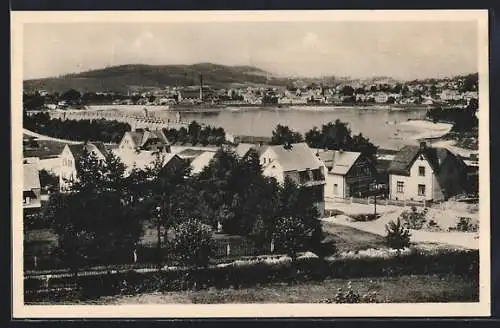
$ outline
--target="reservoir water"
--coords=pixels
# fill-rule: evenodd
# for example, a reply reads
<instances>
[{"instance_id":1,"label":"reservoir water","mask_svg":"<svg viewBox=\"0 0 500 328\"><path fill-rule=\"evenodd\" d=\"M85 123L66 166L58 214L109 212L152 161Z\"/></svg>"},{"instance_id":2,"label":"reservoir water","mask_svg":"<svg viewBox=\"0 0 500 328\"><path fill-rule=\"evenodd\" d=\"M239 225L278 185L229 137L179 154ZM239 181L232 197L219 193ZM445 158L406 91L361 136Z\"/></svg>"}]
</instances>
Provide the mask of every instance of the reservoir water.
<instances>
[{"instance_id":1,"label":"reservoir water","mask_svg":"<svg viewBox=\"0 0 500 328\"><path fill-rule=\"evenodd\" d=\"M377 145L384 148L398 149L404 145L418 143L417 138L430 137L438 137L448 132L451 126L428 122L416 121L425 117L426 109L422 108L391 111L385 108L320 107L305 107L276 108L272 107L232 108L225 108L216 112L181 112L182 121L195 121L216 127L223 127L225 131L233 135L266 136L271 136L273 131L278 124L286 125L292 129L303 134L314 127L321 128L321 125L338 119L347 123L354 134L361 133ZM174 109L155 109L155 106L148 106L148 112L155 116L174 121L178 112ZM137 107L117 106L110 106L107 110L113 110L142 113L142 110Z\"/></svg>"}]
</instances>

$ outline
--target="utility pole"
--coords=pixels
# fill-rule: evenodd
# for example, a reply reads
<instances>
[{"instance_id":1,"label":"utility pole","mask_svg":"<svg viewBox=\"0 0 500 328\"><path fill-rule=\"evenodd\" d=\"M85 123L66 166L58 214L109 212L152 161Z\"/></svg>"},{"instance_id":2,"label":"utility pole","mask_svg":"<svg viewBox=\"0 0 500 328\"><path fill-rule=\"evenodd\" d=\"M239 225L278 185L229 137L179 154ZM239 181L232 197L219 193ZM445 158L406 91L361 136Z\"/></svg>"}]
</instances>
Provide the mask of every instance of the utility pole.
<instances>
[{"instance_id":1,"label":"utility pole","mask_svg":"<svg viewBox=\"0 0 500 328\"><path fill-rule=\"evenodd\" d=\"M158 269L162 268L161 267L161 224L160 226L161 218L161 208L162 207L158 206L156 208L156 212L157 218L156 216L157 223L156 221L157 233L157 243L158 261Z\"/></svg>"}]
</instances>

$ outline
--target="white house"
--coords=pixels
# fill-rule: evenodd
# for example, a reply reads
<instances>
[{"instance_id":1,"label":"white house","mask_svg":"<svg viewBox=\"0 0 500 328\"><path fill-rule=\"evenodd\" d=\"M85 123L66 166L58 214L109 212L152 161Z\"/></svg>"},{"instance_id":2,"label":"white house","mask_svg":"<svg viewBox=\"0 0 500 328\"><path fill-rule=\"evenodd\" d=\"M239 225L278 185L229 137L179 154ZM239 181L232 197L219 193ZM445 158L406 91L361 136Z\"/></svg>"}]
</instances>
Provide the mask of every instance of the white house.
<instances>
[{"instance_id":1,"label":"white house","mask_svg":"<svg viewBox=\"0 0 500 328\"><path fill-rule=\"evenodd\" d=\"M104 161L107 152L102 142L96 142L92 143L87 143L66 145L62 151L59 157L60 162L59 171L60 191L67 191L71 186L72 181L76 180L78 175L77 168L77 162L84 156L85 152L92 153L100 160Z\"/></svg>"},{"instance_id":2,"label":"white house","mask_svg":"<svg viewBox=\"0 0 500 328\"><path fill-rule=\"evenodd\" d=\"M36 164L28 163L23 163L23 210L27 212L33 210L40 209L41 205L41 188L38 168Z\"/></svg>"},{"instance_id":3,"label":"white house","mask_svg":"<svg viewBox=\"0 0 500 328\"><path fill-rule=\"evenodd\" d=\"M466 167L463 161L448 150L444 148L439 148L427 147L424 142L419 146L405 146L400 150L391 163L388 170L389 178L389 198L397 200L436 201L441 201L464 191L464 184L466 180Z\"/></svg>"},{"instance_id":4,"label":"white house","mask_svg":"<svg viewBox=\"0 0 500 328\"><path fill-rule=\"evenodd\" d=\"M170 144L163 132L160 130L151 131L145 130L138 130L134 131L127 131L124 135L118 147L121 151L137 151L144 150L151 151L170 152Z\"/></svg>"},{"instance_id":5,"label":"white house","mask_svg":"<svg viewBox=\"0 0 500 328\"><path fill-rule=\"evenodd\" d=\"M211 160L212 160L216 153L215 151L205 151L195 158L193 160L190 164L191 168L191 173L194 174L198 174L203 171L204 168L208 166Z\"/></svg>"},{"instance_id":6,"label":"white house","mask_svg":"<svg viewBox=\"0 0 500 328\"><path fill-rule=\"evenodd\" d=\"M327 150L325 151L318 151L317 155L323 162L327 170L325 190L325 197L339 198L358 197L364 197L370 194L370 186L377 177L377 172L375 167L364 155L359 152L354 152L338 150Z\"/></svg>"},{"instance_id":7,"label":"white house","mask_svg":"<svg viewBox=\"0 0 500 328\"><path fill-rule=\"evenodd\" d=\"M288 178L297 184L300 188L306 188L312 195L316 202L316 206L322 215L324 212L324 197L325 175L326 170L325 166L306 143L294 143L296 144L265 146L260 153L260 162L263 168L263 175L273 177L281 184Z\"/></svg>"}]
</instances>

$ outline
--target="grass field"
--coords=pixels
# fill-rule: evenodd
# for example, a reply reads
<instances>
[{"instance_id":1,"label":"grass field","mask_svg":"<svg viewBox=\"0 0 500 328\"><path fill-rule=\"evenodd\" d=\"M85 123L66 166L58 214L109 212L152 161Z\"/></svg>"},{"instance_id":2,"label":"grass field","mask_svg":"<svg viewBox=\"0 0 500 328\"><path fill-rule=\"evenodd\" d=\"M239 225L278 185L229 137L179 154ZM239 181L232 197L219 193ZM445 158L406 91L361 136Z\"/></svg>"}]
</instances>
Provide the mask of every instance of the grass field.
<instances>
[{"instance_id":1,"label":"grass field","mask_svg":"<svg viewBox=\"0 0 500 328\"><path fill-rule=\"evenodd\" d=\"M383 237L373 233L367 232L354 228L329 222L322 222L326 241L334 240L339 251L360 250L370 248L385 248ZM25 230L25 252L28 254L42 254L49 249L57 246L57 236L48 229ZM157 234L156 230L145 225L144 234L141 239L141 243L146 244L155 245L157 240ZM214 238L231 238L232 236L217 234Z\"/></svg>"},{"instance_id":2,"label":"grass field","mask_svg":"<svg viewBox=\"0 0 500 328\"><path fill-rule=\"evenodd\" d=\"M339 288L347 288L348 279L329 279L322 282L312 282L295 285L275 284L252 288L238 289L217 289L213 288L206 290L141 294L132 296L122 296L102 297L98 299L84 301L60 300L60 304L103 304L110 305L133 304L152 304L185 303L211 304L226 303L318 303L328 298L333 298ZM376 291L380 302L402 303L417 302L477 302L479 298L479 285L477 281L454 275L443 276L433 275L414 275L410 276L374 278L365 278L351 279L353 289L362 295L372 291Z\"/></svg>"}]
</instances>

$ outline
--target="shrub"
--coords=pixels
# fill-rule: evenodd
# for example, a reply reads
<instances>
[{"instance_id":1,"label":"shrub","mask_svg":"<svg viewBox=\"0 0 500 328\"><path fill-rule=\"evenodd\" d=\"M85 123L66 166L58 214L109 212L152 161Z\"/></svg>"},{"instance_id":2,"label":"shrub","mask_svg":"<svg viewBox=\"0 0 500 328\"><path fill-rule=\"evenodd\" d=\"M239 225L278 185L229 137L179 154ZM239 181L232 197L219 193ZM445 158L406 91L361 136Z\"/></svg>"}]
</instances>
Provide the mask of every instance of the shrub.
<instances>
[{"instance_id":1,"label":"shrub","mask_svg":"<svg viewBox=\"0 0 500 328\"><path fill-rule=\"evenodd\" d=\"M425 224L427 221L426 217L428 212L427 208L422 209L424 210L418 211L418 209L414 206L412 206L410 211L404 211L400 216L402 224L405 228L410 229L419 230L423 229Z\"/></svg>"},{"instance_id":2,"label":"shrub","mask_svg":"<svg viewBox=\"0 0 500 328\"><path fill-rule=\"evenodd\" d=\"M442 229L437 223L437 222L431 219L427 222L426 222L425 226L425 230L430 231L436 232L438 231L442 231Z\"/></svg>"},{"instance_id":3,"label":"shrub","mask_svg":"<svg viewBox=\"0 0 500 328\"><path fill-rule=\"evenodd\" d=\"M357 291L353 290L352 285L350 280L345 291L340 288L338 288L337 292L333 299L327 299L321 302L324 303L337 303L342 304L349 303L347 304L360 303L380 303L377 291L371 291L367 293L362 295Z\"/></svg>"},{"instance_id":4,"label":"shrub","mask_svg":"<svg viewBox=\"0 0 500 328\"><path fill-rule=\"evenodd\" d=\"M208 265L210 256L214 255L215 249L215 244L212 238L212 234L209 228L204 225L198 219L188 219L187 221L177 224L174 228L174 237L172 243L172 250L177 255L179 260L184 263L190 265L195 265L204 266Z\"/></svg>"},{"instance_id":5,"label":"shrub","mask_svg":"<svg viewBox=\"0 0 500 328\"><path fill-rule=\"evenodd\" d=\"M468 232L477 232L479 228L478 223L473 222L473 220L469 217L459 217L458 219L457 217L457 222L456 227L450 229L451 231Z\"/></svg>"},{"instance_id":6,"label":"shrub","mask_svg":"<svg viewBox=\"0 0 500 328\"><path fill-rule=\"evenodd\" d=\"M343 211L335 209L326 209L325 212L325 217L330 217L339 215L343 215L344 213Z\"/></svg>"},{"instance_id":7,"label":"shrub","mask_svg":"<svg viewBox=\"0 0 500 328\"><path fill-rule=\"evenodd\" d=\"M299 218L293 217L282 217L277 220L276 228L276 232L272 233L278 250L284 251L293 258L295 258L298 251L303 247L307 237L306 234L306 228L303 222Z\"/></svg>"},{"instance_id":8,"label":"shrub","mask_svg":"<svg viewBox=\"0 0 500 328\"><path fill-rule=\"evenodd\" d=\"M411 236L408 229L403 226L400 219L398 218L396 224L394 221L390 221L388 225L386 225L387 234L385 238L387 245L392 248L398 250L398 251L407 247L410 245L410 238Z\"/></svg>"},{"instance_id":9,"label":"shrub","mask_svg":"<svg viewBox=\"0 0 500 328\"><path fill-rule=\"evenodd\" d=\"M367 222L375 220L381 217L380 216L379 214L358 214L356 215L352 215L350 216L353 221L358 222Z\"/></svg>"}]
</instances>

